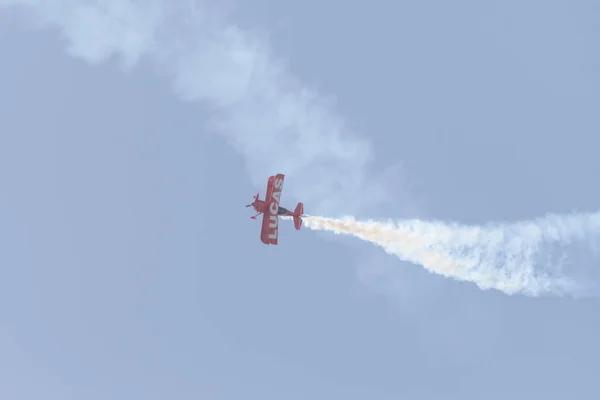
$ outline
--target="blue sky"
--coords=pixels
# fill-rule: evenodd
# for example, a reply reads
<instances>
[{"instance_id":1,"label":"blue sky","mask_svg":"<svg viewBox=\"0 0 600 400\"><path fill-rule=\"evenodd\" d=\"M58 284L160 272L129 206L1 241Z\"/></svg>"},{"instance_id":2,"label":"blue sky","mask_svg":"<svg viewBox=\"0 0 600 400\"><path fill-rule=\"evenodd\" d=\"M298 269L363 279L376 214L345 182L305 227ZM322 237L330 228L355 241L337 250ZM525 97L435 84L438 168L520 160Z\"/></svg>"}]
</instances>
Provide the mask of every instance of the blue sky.
<instances>
[{"instance_id":1,"label":"blue sky","mask_svg":"<svg viewBox=\"0 0 600 400\"><path fill-rule=\"evenodd\" d=\"M413 399L596 398L599 390L595 381L600 325L597 299L510 296L436 276L355 240L284 226L277 249L259 243L259 225L244 206L264 187L268 173L287 173L282 202L288 208L303 199L306 212L372 218L431 218L472 224L529 219L550 212L597 211L599 192L597 186L600 83L597 22L600 7L592 2L443 2L360 4L260 0L189 8L190 3L153 0L139 6L132 2L0 0L0 184L1 276L0 287L0 397L10 399L199 399L331 399Z\"/></svg>"}]
</instances>

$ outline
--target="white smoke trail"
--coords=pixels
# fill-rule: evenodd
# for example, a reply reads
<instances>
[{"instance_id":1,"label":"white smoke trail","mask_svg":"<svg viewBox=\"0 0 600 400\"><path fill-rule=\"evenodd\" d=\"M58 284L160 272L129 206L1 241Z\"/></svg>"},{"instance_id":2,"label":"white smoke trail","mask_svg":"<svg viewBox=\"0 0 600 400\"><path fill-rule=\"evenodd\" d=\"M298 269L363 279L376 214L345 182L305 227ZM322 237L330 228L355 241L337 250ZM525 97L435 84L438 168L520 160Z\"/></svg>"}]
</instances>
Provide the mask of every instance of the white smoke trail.
<instances>
[{"instance_id":1,"label":"white smoke trail","mask_svg":"<svg viewBox=\"0 0 600 400\"><path fill-rule=\"evenodd\" d=\"M168 78L175 93L183 100L210 106L211 116L208 128L222 136L229 145L242 156L248 167L247 172L256 186L264 187L267 176L280 172L294 177L295 185L286 188L286 199L300 198L316 212L328 214L343 204L347 213L357 213L368 207L378 206L389 200L388 173L397 173L393 169L371 173L372 147L368 138L356 135L336 108L332 99L298 78L274 52L267 35L241 27L225 10L221 1L168 0L0 0L0 16L9 15L28 22L29 28L57 30L64 39L67 53L94 65L118 59L126 70L131 71L141 63L149 64L158 75ZM367 191L370 196L359 196Z\"/></svg>"},{"instance_id":2,"label":"white smoke trail","mask_svg":"<svg viewBox=\"0 0 600 400\"><path fill-rule=\"evenodd\" d=\"M305 227L315 230L326 231L353 236L380 246L388 253L410 262L421 265L431 272L459 280L472 282L482 289L496 289L508 294L521 293L532 296L551 294L589 295L595 293L600 271L599 259L600 237L600 213L565 215L551 215L533 220L509 224L491 224L484 226L469 226L432 221L411 220L398 222L358 221L351 217L336 219L310 216L304 217Z\"/></svg>"},{"instance_id":3,"label":"white smoke trail","mask_svg":"<svg viewBox=\"0 0 600 400\"><path fill-rule=\"evenodd\" d=\"M353 134L327 98L303 83L288 70L283 62L275 57L267 40L238 26L205 2L182 0L0 0L0 10L19 11L34 19L36 28L58 29L66 41L67 53L95 65L118 56L129 70L143 60L149 62L162 74L170 77L175 91L183 100L207 102L216 108L218 117L212 125L249 163L252 177L256 185L264 185L265 176L281 171L294 176L295 185L286 189L286 195L298 195L317 212L328 213L343 204L350 213L387 200L389 180L367 173L372 154L369 141ZM471 227L436 222L406 221L397 224L309 217L307 227L353 235L377 244L400 258L424 265L428 270L458 279L471 281L483 288L495 288L508 293L574 293L582 288L581 282L576 282L577 272L598 273L588 265L597 259L599 215L595 214L564 216L552 216L528 222Z\"/></svg>"}]
</instances>

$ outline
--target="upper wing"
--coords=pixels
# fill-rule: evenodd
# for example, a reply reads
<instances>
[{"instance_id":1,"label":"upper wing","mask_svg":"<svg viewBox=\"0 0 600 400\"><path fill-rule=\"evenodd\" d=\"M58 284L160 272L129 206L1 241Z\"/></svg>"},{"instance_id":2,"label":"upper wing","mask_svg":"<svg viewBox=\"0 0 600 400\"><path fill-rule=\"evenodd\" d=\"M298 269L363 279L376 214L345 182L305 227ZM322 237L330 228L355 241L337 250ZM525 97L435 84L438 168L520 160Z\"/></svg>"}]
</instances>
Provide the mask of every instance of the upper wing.
<instances>
[{"instance_id":1,"label":"upper wing","mask_svg":"<svg viewBox=\"0 0 600 400\"><path fill-rule=\"evenodd\" d=\"M265 202L268 204L272 196L275 177L276 176L270 176L268 179L268 180L265 197Z\"/></svg>"},{"instance_id":2,"label":"upper wing","mask_svg":"<svg viewBox=\"0 0 600 400\"><path fill-rule=\"evenodd\" d=\"M269 177L265 200L267 207L263 215L261 234L261 241L266 244L270 244L277 245L278 241L278 213L282 187L285 177L282 173Z\"/></svg>"}]
</instances>

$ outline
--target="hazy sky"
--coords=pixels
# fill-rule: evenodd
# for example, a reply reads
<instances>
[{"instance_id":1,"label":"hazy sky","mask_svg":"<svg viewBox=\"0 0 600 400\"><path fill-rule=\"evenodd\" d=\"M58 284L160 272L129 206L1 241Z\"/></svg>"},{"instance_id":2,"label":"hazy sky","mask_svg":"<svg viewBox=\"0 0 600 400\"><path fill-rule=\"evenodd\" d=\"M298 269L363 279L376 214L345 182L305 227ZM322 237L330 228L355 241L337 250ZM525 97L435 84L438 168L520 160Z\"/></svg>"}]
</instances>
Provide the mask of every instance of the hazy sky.
<instances>
[{"instance_id":1,"label":"hazy sky","mask_svg":"<svg viewBox=\"0 0 600 400\"><path fill-rule=\"evenodd\" d=\"M591 1L447 1L366 3L269 0L192 5L192 1L0 0L0 266L0 399L370 399L596 399L600 393L597 377L600 327L599 300L512 296L436 276L359 241L283 226L277 248L260 243L260 224L244 206L264 187L269 173L286 173L282 204L289 209L302 199L307 213L366 218L432 218L471 224L528 219L550 212L596 211L599 203L600 53L599 4Z\"/></svg>"}]
</instances>

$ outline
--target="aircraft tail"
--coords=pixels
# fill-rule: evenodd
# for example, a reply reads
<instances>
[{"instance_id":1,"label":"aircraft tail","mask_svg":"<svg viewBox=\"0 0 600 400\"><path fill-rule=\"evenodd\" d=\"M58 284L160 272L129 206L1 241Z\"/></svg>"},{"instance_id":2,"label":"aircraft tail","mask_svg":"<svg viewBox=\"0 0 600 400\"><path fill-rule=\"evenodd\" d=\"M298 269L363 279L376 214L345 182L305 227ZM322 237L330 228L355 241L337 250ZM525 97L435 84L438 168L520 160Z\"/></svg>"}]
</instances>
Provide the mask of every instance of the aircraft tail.
<instances>
[{"instance_id":1,"label":"aircraft tail","mask_svg":"<svg viewBox=\"0 0 600 400\"><path fill-rule=\"evenodd\" d=\"M296 207L294 211L294 214L293 218L294 224L296 230L300 230L302 225L302 220L301 218L304 212L303 205L303 203L299 202Z\"/></svg>"}]
</instances>

